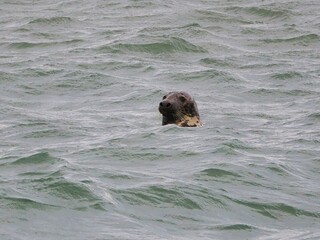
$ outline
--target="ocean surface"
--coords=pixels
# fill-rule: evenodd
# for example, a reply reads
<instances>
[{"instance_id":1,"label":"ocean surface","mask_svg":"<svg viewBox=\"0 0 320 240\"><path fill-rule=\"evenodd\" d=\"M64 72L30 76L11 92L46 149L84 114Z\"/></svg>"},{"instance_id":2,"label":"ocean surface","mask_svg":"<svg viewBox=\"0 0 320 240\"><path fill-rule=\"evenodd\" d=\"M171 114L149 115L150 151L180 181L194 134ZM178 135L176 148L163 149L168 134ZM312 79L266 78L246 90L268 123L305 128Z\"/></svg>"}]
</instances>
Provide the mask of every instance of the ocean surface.
<instances>
[{"instance_id":1,"label":"ocean surface","mask_svg":"<svg viewBox=\"0 0 320 240\"><path fill-rule=\"evenodd\" d=\"M320 2L316 0L120 0L74 0L68 1L0 0L0 240L7 240L89 240L142 240L196 240L240 240L244 239L265 240L320 240ZM173 125L162 126L158 106L165 92L182 90L188 92L196 99L203 124L202 128L183 128Z\"/></svg>"}]
</instances>

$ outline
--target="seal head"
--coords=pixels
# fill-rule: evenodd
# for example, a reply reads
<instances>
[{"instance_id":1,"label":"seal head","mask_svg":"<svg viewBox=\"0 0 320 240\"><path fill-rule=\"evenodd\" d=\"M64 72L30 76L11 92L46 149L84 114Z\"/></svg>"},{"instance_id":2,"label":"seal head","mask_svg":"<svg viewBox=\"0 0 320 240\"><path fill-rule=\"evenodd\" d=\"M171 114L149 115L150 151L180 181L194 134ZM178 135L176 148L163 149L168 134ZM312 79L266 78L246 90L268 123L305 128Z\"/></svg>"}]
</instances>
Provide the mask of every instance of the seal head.
<instances>
[{"instance_id":1,"label":"seal head","mask_svg":"<svg viewBox=\"0 0 320 240\"><path fill-rule=\"evenodd\" d=\"M197 127L201 126L200 116L198 110L196 103L192 97L188 93L184 92L170 92L165 95L159 105L159 110L163 117L162 120L162 125L175 124L181 127Z\"/></svg>"}]
</instances>

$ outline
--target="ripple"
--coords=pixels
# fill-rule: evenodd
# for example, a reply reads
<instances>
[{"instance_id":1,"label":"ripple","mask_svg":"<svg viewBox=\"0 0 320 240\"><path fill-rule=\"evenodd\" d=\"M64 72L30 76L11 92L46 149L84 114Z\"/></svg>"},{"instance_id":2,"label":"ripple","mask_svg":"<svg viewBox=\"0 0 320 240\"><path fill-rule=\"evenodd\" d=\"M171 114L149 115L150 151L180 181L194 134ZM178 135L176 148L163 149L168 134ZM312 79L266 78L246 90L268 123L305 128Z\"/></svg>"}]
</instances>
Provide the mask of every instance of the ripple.
<instances>
[{"instance_id":1,"label":"ripple","mask_svg":"<svg viewBox=\"0 0 320 240\"><path fill-rule=\"evenodd\" d=\"M20 158L13 162L12 165L28 165L35 164L33 165L44 164L50 164L55 163L58 159L51 156L50 155L50 154L46 152L41 152L43 153L39 153L26 157Z\"/></svg>"},{"instance_id":2,"label":"ripple","mask_svg":"<svg viewBox=\"0 0 320 240\"><path fill-rule=\"evenodd\" d=\"M292 43L297 44L308 45L312 43L316 44L317 43L320 41L320 39L319 35L315 34L305 34L299 36L288 38L278 38L266 39L262 40L263 42L268 43Z\"/></svg>"},{"instance_id":3,"label":"ripple","mask_svg":"<svg viewBox=\"0 0 320 240\"><path fill-rule=\"evenodd\" d=\"M256 89L248 91L248 93L261 96L304 96L315 95L319 95L319 93L314 91L308 90L295 89L291 90L287 90L285 91L273 88L272 89L260 88L261 89Z\"/></svg>"},{"instance_id":4,"label":"ripple","mask_svg":"<svg viewBox=\"0 0 320 240\"><path fill-rule=\"evenodd\" d=\"M14 190L9 190L5 191L5 196L13 203L16 208L42 208L42 201L44 205L62 207L69 206L74 209L81 210L88 208L93 208L99 210L103 210L105 201L101 195L95 186L94 182L90 181L85 177L78 179L69 178L68 175L72 173L74 170L65 160L51 156L48 152L43 152L20 158L10 163L2 165L8 172L15 171L14 179L10 180L18 184L18 188L13 187ZM36 193L33 198L28 192L32 192ZM79 168L75 170L79 172Z\"/></svg>"},{"instance_id":5,"label":"ripple","mask_svg":"<svg viewBox=\"0 0 320 240\"><path fill-rule=\"evenodd\" d=\"M186 52L199 53L203 53L208 52L203 48L195 45L181 38L173 37L169 38L160 42L157 42L145 44L136 44L122 43L100 47L99 50L105 51L128 52L140 52L153 54L157 54L177 52Z\"/></svg>"},{"instance_id":6,"label":"ripple","mask_svg":"<svg viewBox=\"0 0 320 240\"><path fill-rule=\"evenodd\" d=\"M26 198L10 197L2 197L2 201L0 205L4 206L11 209L18 209L22 210L35 209L39 209L43 210L56 207L56 206L48 204L43 203Z\"/></svg>"},{"instance_id":7,"label":"ripple","mask_svg":"<svg viewBox=\"0 0 320 240\"><path fill-rule=\"evenodd\" d=\"M320 212L313 212L297 208L284 203L267 203L251 201L241 200L228 198L231 200L236 203L247 207L264 216L275 219L279 219L279 217L285 213L286 214L298 217L302 216L316 218L320 218Z\"/></svg>"},{"instance_id":8,"label":"ripple","mask_svg":"<svg viewBox=\"0 0 320 240\"><path fill-rule=\"evenodd\" d=\"M84 184L71 182L67 180L62 178L63 179L54 179L53 178L51 182L45 181L43 182L43 186L38 188L38 190L44 191L52 195L63 199L87 201L90 202L97 200L99 200Z\"/></svg>"},{"instance_id":9,"label":"ripple","mask_svg":"<svg viewBox=\"0 0 320 240\"><path fill-rule=\"evenodd\" d=\"M275 79L283 80L288 79L297 78L301 78L304 76L301 73L293 71L290 72L278 73L272 75L272 78Z\"/></svg>"},{"instance_id":10,"label":"ripple","mask_svg":"<svg viewBox=\"0 0 320 240\"><path fill-rule=\"evenodd\" d=\"M71 17L53 17L49 18L38 18L29 22L29 24L48 24L52 25L63 24L69 23L73 21Z\"/></svg>"},{"instance_id":11,"label":"ripple","mask_svg":"<svg viewBox=\"0 0 320 240\"><path fill-rule=\"evenodd\" d=\"M202 171L201 170L201 174L205 174L207 176L217 178L221 178L236 177L240 177L240 175L230 171L222 170L224 169L212 168L208 168L210 169L206 169Z\"/></svg>"},{"instance_id":12,"label":"ripple","mask_svg":"<svg viewBox=\"0 0 320 240\"><path fill-rule=\"evenodd\" d=\"M256 228L250 225L244 224L232 224L230 225L221 225L216 227L217 229L222 230L228 230L226 231L235 230L252 230L256 229Z\"/></svg>"},{"instance_id":13,"label":"ripple","mask_svg":"<svg viewBox=\"0 0 320 240\"><path fill-rule=\"evenodd\" d=\"M185 73L180 73L173 76L173 78L174 78L181 81L197 81L211 79L216 82L219 83L223 84L227 83L238 82L238 79L237 79L228 72L226 71L220 71L211 69L209 70L197 71Z\"/></svg>"},{"instance_id":14,"label":"ripple","mask_svg":"<svg viewBox=\"0 0 320 240\"><path fill-rule=\"evenodd\" d=\"M11 48L18 49L24 49L37 48L41 48L53 46L66 45L71 45L83 42L83 40L79 39L72 39L74 40L61 41L43 42L17 42L9 44L10 49Z\"/></svg>"},{"instance_id":15,"label":"ripple","mask_svg":"<svg viewBox=\"0 0 320 240\"><path fill-rule=\"evenodd\" d=\"M200 63L205 65L207 66L211 66L226 67L230 67L234 65L229 59L228 61L224 59L212 58L205 58L200 60Z\"/></svg>"},{"instance_id":16,"label":"ripple","mask_svg":"<svg viewBox=\"0 0 320 240\"><path fill-rule=\"evenodd\" d=\"M246 8L245 11L251 14L253 14L264 17L275 18L286 18L290 16L290 12L287 10L281 9L283 10L276 10L267 8L257 7L249 7L251 8Z\"/></svg>"},{"instance_id":17,"label":"ripple","mask_svg":"<svg viewBox=\"0 0 320 240\"><path fill-rule=\"evenodd\" d=\"M196 10L196 14L200 16L198 17L201 19L205 19L214 22L223 22L235 24L248 24L251 22L235 16L225 13L228 11L219 12L221 11L207 10ZM233 9L228 9L231 10ZM227 8L226 10L228 10Z\"/></svg>"},{"instance_id":18,"label":"ripple","mask_svg":"<svg viewBox=\"0 0 320 240\"><path fill-rule=\"evenodd\" d=\"M313 113L309 115L308 114L308 118L319 120L320 120L320 112L316 112L318 113Z\"/></svg>"},{"instance_id":19,"label":"ripple","mask_svg":"<svg viewBox=\"0 0 320 240\"><path fill-rule=\"evenodd\" d=\"M230 7L226 9L227 11L236 12L242 12L248 14L254 15L260 17L271 19L286 19L291 16L291 13L286 9L277 10L265 7Z\"/></svg>"},{"instance_id":20,"label":"ripple","mask_svg":"<svg viewBox=\"0 0 320 240\"><path fill-rule=\"evenodd\" d=\"M229 141L222 144L233 149L240 149L244 150L253 149L255 148L251 147L247 144L237 139L236 139Z\"/></svg>"},{"instance_id":21,"label":"ripple","mask_svg":"<svg viewBox=\"0 0 320 240\"><path fill-rule=\"evenodd\" d=\"M115 193L125 201L132 205L138 204L139 205L164 206L162 207L168 206L166 207L173 206L180 207L188 209L201 209L201 207L198 203L193 200L189 198L182 192L177 189L172 189L161 186L151 186L147 188L134 189L124 190L114 190Z\"/></svg>"},{"instance_id":22,"label":"ripple","mask_svg":"<svg viewBox=\"0 0 320 240\"><path fill-rule=\"evenodd\" d=\"M22 71L25 76L32 77L44 77L52 75L55 75L59 73L61 73L64 71L61 69L55 69L37 68L28 68Z\"/></svg>"}]
</instances>

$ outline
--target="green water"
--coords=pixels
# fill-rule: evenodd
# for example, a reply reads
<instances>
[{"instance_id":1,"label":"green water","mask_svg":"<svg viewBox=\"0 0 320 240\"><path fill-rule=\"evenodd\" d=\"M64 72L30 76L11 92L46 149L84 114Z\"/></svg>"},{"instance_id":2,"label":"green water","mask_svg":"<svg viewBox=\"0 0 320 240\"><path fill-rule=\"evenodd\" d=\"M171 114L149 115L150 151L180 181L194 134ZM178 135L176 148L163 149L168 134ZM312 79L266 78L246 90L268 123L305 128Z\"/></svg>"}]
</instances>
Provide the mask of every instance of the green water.
<instances>
[{"instance_id":1,"label":"green water","mask_svg":"<svg viewBox=\"0 0 320 240\"><path fill-rule=\"evenodd\" d=\"M320 3L316 1L179 1L47 1L1 1L0 7L0 240L48 239L195 239L314 240L320 239L320 149L320 52ZM202 128L181 128L173 125L161 126L161 116L157 109L162 97L167 91L186 90L196 99L203 124Z\"/></svg>"}]
</instances>

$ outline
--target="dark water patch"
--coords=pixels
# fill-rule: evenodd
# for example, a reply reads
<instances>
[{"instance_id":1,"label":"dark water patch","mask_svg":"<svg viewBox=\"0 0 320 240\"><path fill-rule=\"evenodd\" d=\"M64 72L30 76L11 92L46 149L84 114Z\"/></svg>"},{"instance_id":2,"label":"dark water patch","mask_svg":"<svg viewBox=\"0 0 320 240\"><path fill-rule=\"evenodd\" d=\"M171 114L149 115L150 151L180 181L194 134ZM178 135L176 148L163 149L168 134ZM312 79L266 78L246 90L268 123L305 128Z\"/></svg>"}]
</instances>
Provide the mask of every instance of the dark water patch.
<instances>
[{"instance_id":1,"label":"dark water patch","mask_svg":"<svg viewBox=\"0 0 320 240\"><path fill-rule=\"evenodd\" d=\"M261 119L269 120L273 120L280 119L278 120L282 119L277 116L264 113L258 113L256 114L255 115L255 116ZM250 130L254 133L262 134L266 132L265 131L259 130Z\"/></svg>"},{"instance_id":2,"label":"dark water patch","mask_svg":"<svg viewBox=\"0 0 320 240\"><path fill-rule=\"evenodd\" d=\"M242 34L246 34L250 35L249 34L254 36L258 35L262 35L265 34L266 30L257 28L258 27L253 27L249 25L245 28L240 30L242 31L241 32Z\"/></svg>"},{"instance_id":3,"label":"dark water patch","mask_svg":"<svg viewBox=\"0 0 320 240\"><path fill-rule=\"evenodd\" d=\"M124 30L120 29L110 29L108 30L99 32L98 34L105 37L114 37L116 35L124 34L125 32Z\"/></svg>"},{"instance_id":4,"label":"dark water patch","mask_svg":"<svg viewBox=\"0 0 320 240\"><path fill-rule=\"evenodd\" d=\"M90 203L96 201L100 201L100 199L84 184L80 183L76 183L69 181L64 178L51 178L51 181L48 181L49 179L46 181L42 181L42 186L38 186L37 189L39 191L46 192L51 195L64 199L69 200L75 200L84 201Z\"/></svg>"},{"instance_id":5,"label":"dark water patch","mask_svg":"<svg viewBox=\"0 0 320 240\"><path fill-rule=\"evenodd\" d=\"M194 201L195 201L203 208L210 206L215 206L221 208L227 208L227 204L225 203L225 199L222 199L220 195L215 192L210 191L208 188L203 188L199 186L194 186L190 187L187 187L183 190L191 196L193 197Z\"/></svg>"},{"instance_id":6,"label":"dark water patch","mask_svg":"<svg viewBox=\"0 0 320 240\"><path fill-rule=\"evenodd\" d=\"M268 166L267 169L268 169L274 173L281 176L286 176L290 175L288 173L288 171L285 166L276 164L272 164L272 166Z\"/></svg>"},{"instance_id":7,"label":"dark water patch","mask_svg":"<svg viewBox=\"0 0 320 240\"><path fill-rule=\"evenodd\" d=\"M34 86L31 84L22 84L18 85L18 86L23 93L23 94L36 95L34 96L41 95L43 93L43 89L42 91L39 87Z\"/></svg>"},{"instance_id":8,"label":"dark water patch","mask_svg":"<svg viewBox=\"0 0 320 240\"><path fill-rule=\"evenodd\" d=\"M185 73L180 73L173 76L174 79L178 81L189 81L187 82L195 81L199 81L203 80L206 81L210 80L215 82L218 83L224 84L229 83L235 83L240 81L236 78L229 73L230 72L215 70L211 69L209 70L200 71Z\"/></svg>"},{"instance_id":9,"label":"dark water patch","mask_svg":"<svg viewBox=\"0 0 320 240\"><path fill-rule=\"evenodd\" d=\"M298 138L296 139L287 141L286 143L295 143L302 146L312 146L312 145L316 146L320 144L320 139L312 139L302 138Z\"/></svg>"},{"instance_id":10,"label":"dark water patch","mask_svg":"<svg viewBox=\"0 0 320 240\"><path fill-rule=\"evenodd\" d=\"M124 190L113 190L117 196L117 198L121 198L129 204L132 205L147 205L161 207L180 207L188 209L201 209L201 206L196 202L190 198L180 190L170 187L156 186L152 186L147 188L134 189Z\"/></svg>"},{"instance_id":11,"label":"dark water patch","mask_svg":"<svg viewBox=\"0 0 320 240\"><path fill-rule=\"evenodd\" d=\"M133 9L138 9L136 10L147 8L149 8L156 5L151 1L135 1L131 2L128 2L130 3L123 7L123 8L128 10Z\"/></svg>"},{"instance_id":12,"label":"dark water patch","mask_svg":"<svg viewBox=\"0 0 320 240\"><path fill-rule=\"evenodd\" d=\"M133 180L134 178L134 177L127 174L120 174L108 173L110 174L105 174L102 176L108 179L126 180Z\"/></svg>"},{"instance_id":13,"label":"dark water patch","mask_svg":"<svg viewBox=\"0 0 320 240\"><path fill-rule=\"evenodd\" d=\"M205 59L201 59L200 62L201 64L206 66L221 67L231 67L235 65L229 60L231 59L225 60L227 59L210 58L203 58Z\"/></svg>"},{"instance_id":14,"label":"dark water patch","mask_svg":"<svg viewBox=\"0 0 320 240\"><path fill-rule=\"evenodd\" d=\"M138 72L143 72L154 71L155 69L154 67L150 66L146 66L145 63L137 62L129 61L131 62L112 62L108 63L108 69L115 70L141 70Z\"/></svg>"},{"instance_id":15,"label":"dark water patch","mask_svg":"<svg viewBox=\"0 0 320 240\"><path fill-rule=\"evenodd\" d=\"M316 112L316 113L309 114L308 117L308 118L318 120L320 120L320 112Z\"/></svg>"},{"instance_id":16,"label":"dark water patch","mask_svg":"<svg viewBox=\"0 0 320 240\"><path fill-rule=\"evenodd\" d=\"M18 174L19 176L24 177L31 177L27 179L32 179L29 181L34 182L39 182L39 183L51 181L56 178L59 178L63 176L63 172L60 170L54 171L54 169L52 169L45 171L34 171L37 169L33 169L33 170L26 172L25 172Z\"/></svg>"},{"instance_id":17,"label":"dark water patch","mask_svg":"<svg viewBox=\"0 0 320 240\"><path fill-rule=\"evenodd\" d=\"M276 215L271 212L270 213L270 209L268 209L268 205L266 204L254 202L245 201L234 199L229 199L241 205L243 205L251 209L252 209L262 215L270 218L277 219Z\"/></svg>"},{"instance_id":18,"label":"dark water patch","mask_svg":"<svg viewBox=\"0 0 320 240\"><path fill-rule=\"evenodd\" d=\"M171 29L170 27L166 27L152 26L151 27L147 26L149 27L144 28L138 32L144 32L148 33L153 32L159 32L157 31L162 32L167 31ZM191 24L187 24L182 26L177 26L177 29L182 29L195 28L199 28L202 26L198 23L189 23Z\"/></svg>"},{"instance_id":19,"label":"dark water patch","mask_svg":"<svg viewBox=\"0 0 320 240\"><path fill-rule=\"evenodd\" d=\"M284 203L267 203L251 201L241 200L228 198L231 200L236 203L247 207L264 216L275 219L280 219L283 214L286 214L291 215L297 217L306 216L304 217L320 218L320 212L314 211L312 212L297 208Z\"/></svg>"},{"instance_id":20,"label":"dark water patch","mask_svg":"<svg viewBox=\"0 0 320 240\"><path fill-rule=\"evenodd\" d=\"M253 150L255 149L242 141L238 139L233 139L233 140L225 142L222 144L233 149L248 150Z\"/></svg>"},{"instance_id":21,"label":"dark water patch","mask_svg":"<svg viewBox=\"0 0 320 240\"><path fill-rule=\"evenodd\" d=\"M48 152L40 152L26 157L15 159L17 158L10 157L11 160L6 162L1 165L6 168L2 170L10 172L14 171L16 175L23 178L28 177L32 179L36 180L44 178L59 177L61 176L60 169L67 163L62 159L51 156Z\"/></svg>"},{"instance_id":22,"label":"dark water patch","mask_svg":"<svg viewBox=\"0 0 320 240\"><path fill-rule=\"evenodd\" d=\"M29 22L29 24L33 24L50 25L62 25L67 24L72 22L74 20L70 17L52 17L50 18L38 18Z\"/></svg>"},{"instance_id":23,"label":"dark water patch","mask_svg":"<svg viewBox=\"0 0 320 240\"><path fill-rule=\"evenodd\" d=\"M195 45L181 38L171 37L171 38L160 41L162 42L157 42L145 44L141 44L135 43L137 44L122 43L104 46L99 48L99 50L104 51L120 52L124 53L129 51L130 52L139 52L153 54L163 54L167 53L167 54L175 52L194 53L203 53L208 52L203 48Z\"/></svg>"},{"instance_id":24,"label":"dark water patch","mask_svg":"<svg viewBox=\"0 0 320 240\"><path fill-rule=\"evenodd\" d=\"M258 89L256 89L248 91L249 94L260 96L272 96L277 97L294 96L298 96L302 97L307 96L319 95L319 93L314 91L307 90L303 90L297 89L289 90L285 91L274 88L270 89L262 88Z\"/></svg>"},{"instance_id":25,"label":"dark water patch","mask_svg":"<svg viewBox=\"0 0 320 240\"><path fill-rule=\"evenodd\" d=\"M244 224L233 224L229 225L221 225L216 227L216 229L226 231L231 231L235 230L233 231L246 230L252 230L256 229L256 228L250 225Z\"/></svg>"},{"instance_id":26,"label":"dark water patch","mask_svg":"<svg viewBox=\"0 0 320 240\"><path fill-rule=\"evenodd\" d=\"M39 130L35 130L31 132L27 133L23 136L23 138L28 139L32 138L33 139L46 138L61 137L65 137L74 136L73 133L72 133L68 131L64 131L63 129L51 127L52 128L43 129Z\"/></svg>"},{"instance_id":27,"label":"dark water patch","mask_svg":"<svg viewBox=\"0 0 320 240\"><path fill-rule=\"evenodd\" d=\"M26 128L32 127L43 126L49 126L49 123L47 121L43 120L35 119L37 120L29 120L22 123L18 123L17 126L17 127Z\"/></svg>"},{"instance_id":28,"label":"dark water patch","mask_svg":"<svg viewBox=\"0 0 320 240\"><path fill-rule=\"evenodd\" d=\"M263 17L264 19L268 19L272 20L274 19L279 20L279 19L283 20L288 18L292 15L290 11L286 9L279 9L279 8L276 10L271 8L265 7L229 7L225 9L227 12L231 12L239 14L240 13L242 13L252 15L258 17ZM250 16L246 16L246 18L248 17Z\"/></svg>"},{"instance_id":29,"label":"dark water patch","mask_svg":"<svg viewBox=\"0 0 320 240\"><path fill-rule=\"evenodd\" d=\"M104 203L100 202L98 203L92 203L87 206L77 207L73 208L76 210L81 211L87 211L88 209L89 208L101 211L106 211L106 209L104 205Z\"/></svg>"},{"instance_id":30,"label":"dark water patch","mask_svg":"<svg viewBox=\"0 0 320 240\"><path fill-rule=\"evenodd\" d=\"M290 43L296 45L298 45L307 46L311 44L315 44L319 43L320 39L319 35L315 34L305 34L300 36L288 38L278 38L266 39L260 40L263 42L268 44L285 43L289 44Z\"/></svg>"},{"instance_id":31,"label":"dark water patch","mask_svg":"<svg viewBox=\"0 0 320 240\"><path fill-rule=\"evenodd\" d=\"M31 32L31 30L27 28L23 27L19 27L21 28L17 28L15 31L15 32L20 33L27 33Z\"/></svg>"},{"instance_id":32,"label":"dark water patch","mask_svg":"<svg viewBox=\"0 0 320 240\"><path fill-rule=\"evenodd\" d=\"M60 159L53 157L47 152L43 152L35 154L34 154L27 157L20 158L10 164L17 165L31 165L48 164L52 164L58 161L60 161Z\"/></svg>"},{"instance_id":33,"label":"dark water patch","mask_svg":"<svg viewBox=\"0 0 320 240\"><path fill-rule=\"evenodd\" d=\"M148 149L133 151L133 149L124 148L120 149L111 149L107 152L109 152L109 156L113 159L124 160L124 161L143 160L152 160L152 161L161 159L172 158L172 155L159 152L159 150L155 149Z\"/></svg>"},{"instance_id":34,"label":"dark water patch","mask_svg":"<svg viewBox=\"0 0 320 240\"><path fill-rule=\"evenodd\" d=\"M272 95L276 93L277 92L271 89L261 88L260 89L256 89L248 91L249 94L261 96L265 96Z\"/></svg>"},{"instance_id":35,"label":"dark water patch","mask_svg":"<svg viewBox=\"0 0 320 240\"><path fill-rule=\"evenodd\" d=\"M56 81L52 84L54 88L69 90L74 90L87 91L96 89L100 89L104 87L108 87L114 85L114 82L111 81L109 76L99 73L92 73L84 71L78 71L71 72L64 75L62 80Z\"/></svg>"},{"instance_id":36,"label":"dark water patch","mask_svg":"<svg viewBox=\"0 0 320 240\"><path fill-rule=\"evenodd\" d=\"M214 168L210 168L208 169L202 170L201 173L203 175L205 175L209 177L217 178L221 178L238 177L236 178L241 177L239 174L229 171L223 170L225 169Z\"/></svg>"},{"instance_id":37,"label":"dark water patch","mask_svg":"<svg viewBox=\"0 0 320 240\"><path fill-rule=\"evenodd\" d=\"M70 40L62 41L42 42L17 42L11 43L9 44L9 48L18 49L23 49L40 48L44 48L58 46L72 45L83 42L83 40L79 39L74 39Z\"/></svg>"},{"instance_id":38,"label":"dark water patch","mask_svg":"<svg viewBox=\"0 0 320 240\"><path fill-rule=\"evenodd\" d=\"M23 75L29 77L44 77L52 75L55 75L60 73L64 71L61 69L51 69L33 68L26 68L28 69L24 69L22 72ZM31 87L30 85L29 87Z\"/></svg>"},{"instance_id":39,"label":"dark water patch","mask_svg":"<svg viewBox=\"0 0 320 240\"><path fill-rule=\"evenodd\" d=\"M240 154L236 151L237 150L233 148L226 145L224 146L220 146L216 148L212 151L212 153L217 154L221 154L227 156L236 156Z\"/></svg>"},{"instance_id":40,"label":"dark water patch","mask_svg":"<svg viewBox=\"0 0 320 240\"><path fill-rule=\"evenodd\" d=\"M49 208L55 208L56 206L39 202L26 198L8 197L2 197L1 200L2 198L0 205L10 209L27 210L32 209L36 209L45 210Z\"/></svg>"},{"instance_id":41,"label":"dark water patch","mask_svg":"<svg viewBox=\"0 0 320 240\"><path fill-rule=\"evenodd\" d=\"M250 24L251 22L239 16L237 16L226 13L226 11L205 10L204 10L196 10L195 12L199 19L203 19L208 20L212 22L219 23L246 24Z\"/></svg>"},{"instance_id":42,"label":"dark water patch","mask_svg":"<svg viewBox=\"0 0 320 240\"><path fill-rule=\"evenodd\" d=\"M26 49L38 47L46 47L51 45L51 43L40 43L42 42L38 43L24 42L14 42L16 43L12 43L8 46L11 48L18 49Z\"/></svg>"},{"instance_id":43,"label":"dark water patch","mask_svg":"<svg viewBox=\"0 0 320 240\"><path fill-rule=\"evenodd\" d=\"M252 14L263 17L274 18L279 18L283 19L287 18L291 15L289 11L286 9L276 10L267 8L259 7L252 7L245 9L245 11L251 14Z\"/></svg>"},{"instance_id":44,"label":"dark water patch","mask_svg":"<svg viewBox=\"0 0 320 240\"><path fill-rule=\"evenodd\" d=\"M6 72L4 71L0 71L0 83L6 82L10 82L13 81L19 77L18 74Z\"/></svg>"},{"instance_id":45,"label":"dark water patch","mask_svg":"<svg viewBox=\"0 0 320 240\"><path fill-rule=\"evenodd\" d=\"M39 39L40 36L40 38L49 39L60 39L62 36L58 34L43 32L35 32L37 33L33 33L33 36Z\"/></svg>"},{"instance_id":46,"label":"dark water patch","mask_svg":"<svg viewBox=\"0 0 320 240\"><path fill-rule=\"evenodd\" d=\"M301 73L293 71L290 72L278 73L272 75L271 77L274 79L279 80L283 80L290 79L299 78L299 79L303 78L303 75Z\"/></svg>"},{"instance_id":47,"label":"dark water patch","mask_svg":"<svg viewBox=\"0 0 320 240\"><path fill-rule=\"evenodd\" d=\"M255 58L251 59L247 62L241 62L240 69L247 69L254 70L252 69L258 70L260 69L264 71L267 69L271 69L282 68L284 69L292 67L290 65L290 64L282 62L272 63L272 61L269 56L265 56L263 57L267 59L265 60L257 59ZM246 56L249 58L250 58L250 56Z\"/></svg>"}]
</instances>

